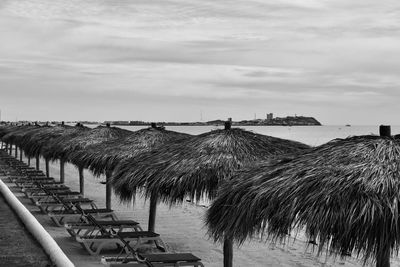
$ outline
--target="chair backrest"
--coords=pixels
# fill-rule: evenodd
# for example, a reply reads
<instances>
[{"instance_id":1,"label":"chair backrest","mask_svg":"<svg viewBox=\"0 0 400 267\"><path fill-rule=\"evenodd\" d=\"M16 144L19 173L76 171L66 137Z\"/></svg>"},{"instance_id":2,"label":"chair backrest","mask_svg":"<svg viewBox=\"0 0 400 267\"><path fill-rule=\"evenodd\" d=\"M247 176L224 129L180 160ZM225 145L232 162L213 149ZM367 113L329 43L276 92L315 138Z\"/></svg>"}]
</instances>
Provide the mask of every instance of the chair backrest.
<instances>
[{"instance_id":1,"label":"chair backrest","mask_svg":"<svg viewBox=\"0 0 400 267\"><path fill-rule=\"evenodd\" d=\"M105 226L99 224L94 216L90 214L85 212L78 204L76 208L82 215L86 217L89 222L98 228L99 228L102 233L107 235L110 236L116 237L121 240L121 241L124 245L124 249L126 247L130 251L132 255L138 262L143 263L150 267L154 267L152 263L147 260L146 258L141 255L129 245L129 243L125 241L125 239L118 234L120 233L116 232L113 228L108 229L104 227ZM127 257L129 256L128 254Z\"/></svg>"}]
</instances>

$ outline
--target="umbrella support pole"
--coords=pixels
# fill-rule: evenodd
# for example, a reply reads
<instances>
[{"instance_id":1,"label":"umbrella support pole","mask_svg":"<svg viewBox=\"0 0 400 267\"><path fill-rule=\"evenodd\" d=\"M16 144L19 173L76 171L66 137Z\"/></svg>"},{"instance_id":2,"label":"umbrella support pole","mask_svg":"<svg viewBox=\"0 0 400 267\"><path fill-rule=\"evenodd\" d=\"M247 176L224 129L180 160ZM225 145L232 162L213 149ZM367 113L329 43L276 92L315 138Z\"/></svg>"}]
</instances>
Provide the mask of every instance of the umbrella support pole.
<instances>
[{"instance_id":1,"label":"umbrella support pole","mask_svg":"<svg viewBox=\"0 0 400 267\"><path fill-rule=\"evenodd\" d=\"M40 168L40 159L38 154L36 157L36 170L39 170Z\"/></svg>"},{"instance_id":2,"label":"umbrella support pole","mask_svg":"<svg viewBox=\"0 0 400 267\"><path fill-rule=\"evenodd\" d=\"M46 177L50 177L49 164L49 160L47 159L45 159L45 163Z\"/></svg>"},{"instance_id":3,"label":"umbrella support pole","mask_svg":"<svg viewBox=\"0 0 400 267\"><path fill-rule=\"evenodd\" d=\"M22 162L23 161L23 157L22 148L20 148L20 161Z\"/></svg>"},{"instance_id":4,"label":"umbrella support pole","mask_svg":"<svg viewBox=\"0 0 400 267\"><path fill-rule=\"evenodd\" d=\"M112 173L109 171L107 171L106 174L106 209L111 209L111 195L112 193L110 181L111 175Z\"/></svg>"},{"instance_id":5,"label":"umbrella support pole","mask_svg":"<svg viewBox=\"0 0 400 267\"><path fill-rule=\"evenodd\" d=\"M9 154L12 155L12 144L10 142L10 149L9 147L10 151L9 149Z\"/></svg>"},{"instance_id":6,"label":"umbrella support pole","mask_svg":"<svg viewBox=\"0 0 400 267\"><path fill-rule=\"evenodd\" d=\"M60 182L63 183L65 182L65 170L64 168L65 164L64 160L60 159Z\"/></svg>"},{"instance_id":7,"label":"umbrella support pole","mask_svg":"<svg viewBox=\"0 0 400 267\"><path fill-rule=\"evenodd\" d=\"M390 267L390 248L387 248L382 254L378 253L381 255L377 255L376 263L376 267Z\"/></svg>"},{"instance_id":8,"label":"umbrella support pole","mask_svg":"<svg viewBox=\"0 0 400 267\"><path fill-rule=\"evenodd\" d=\"M157 205L157 196L156 194L152 194L150 198L149 218L148 225L148 231L154 232L155 230L156 211Z\"/></svg>"},{"instance_id":9,"label":"umbrella support pole","mask_svg":"<svg viewBox=\"0 0 400 267\"><path fill-rule=\"evenodd\" d=\"M79 182L80 192L83 196L84 194L84 176L83 167L78 167L79 175Z\"/></svg>"},{"instance_id":10,"label":"umbrella support pole","mask_svg":"<svg viewBox=\"0 0 400 267\"><path fill-rule=\"evenodd\" d=\"M232 267L233 265L233 244L232 239L224 239L223 250L223 266L226 267Z\"/></svg>"},{"instance_id":11,"label":"umbrella support pole","mask_svg":"<svg viewBox=\"0 0 400 267\"><path fill-rule=\"evenodd\" d=\"M18 159L18 148L16 144L15 147L15 158Z\"/></svg>"},{"instance_id":12,"label":"umbrella support pole","mask_svg":"<svg viewBox=\"0 0 400 267\"><path fill-rule=\"evenodd\" d=\"M28 157L28 166L30 166L30 163L31 159L32 158Z\"/></svg>"}]
</instances>

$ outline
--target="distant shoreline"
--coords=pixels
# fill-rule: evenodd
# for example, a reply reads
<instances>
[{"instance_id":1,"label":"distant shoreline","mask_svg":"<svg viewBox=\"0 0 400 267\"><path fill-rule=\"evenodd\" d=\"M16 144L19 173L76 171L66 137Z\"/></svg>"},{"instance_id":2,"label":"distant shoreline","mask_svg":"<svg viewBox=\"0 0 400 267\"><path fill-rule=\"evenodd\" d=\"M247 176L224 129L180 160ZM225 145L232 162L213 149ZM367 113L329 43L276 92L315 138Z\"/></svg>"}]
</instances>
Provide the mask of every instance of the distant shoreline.
<instances>
[{"instance_id":1,"label":"distant shoreline","mask_svg":"<svg viewBox=\"0 0 400 267\"><path fill-rule=\"evenodd\" d=\"M297 116L282 117L284 118L279 117L267 119L241 120L243 121L232 121L232 126L323 126L320 122L313 117ZM200 122L174 122L156 121L152 122L138 121L106 121L102 122L92 121L67 121L66 123L70 124L74 124L79 123L86 125L104 125L109 124L115 126L149 126L153 123L159 126L224 126L226 120L212 120L214 121ZM61 121L44 121L46 122L38 121L34 122L30 121L19 121L19 123L37 123L42 125L47 123L54 124L61 124ZM4 121L5 122L0 122L5 124L7 123L12 123Z\"/></svg>"},{"instance_id":2,"label":"distant shoreline","mask_svg":"<svg viewBox=\"0 0 400 267\"><path fill-rule=\"evenodd\" d=\"M320 126L322 125L319 121L312 117L296 116L287 116L289 117L280 118L280 117L269 119L241 120L243 121L232 121L232 126ZM202 122L156 122L157 125L170 126L223 126L225 122L224 120L212 120L214 121ZM106 121L103 123L110 123L111 125L122 126L140 126L151 125L151 122L135 121ZM85 121L80 123L86 123Z\"/></svg>"}]
</instances>

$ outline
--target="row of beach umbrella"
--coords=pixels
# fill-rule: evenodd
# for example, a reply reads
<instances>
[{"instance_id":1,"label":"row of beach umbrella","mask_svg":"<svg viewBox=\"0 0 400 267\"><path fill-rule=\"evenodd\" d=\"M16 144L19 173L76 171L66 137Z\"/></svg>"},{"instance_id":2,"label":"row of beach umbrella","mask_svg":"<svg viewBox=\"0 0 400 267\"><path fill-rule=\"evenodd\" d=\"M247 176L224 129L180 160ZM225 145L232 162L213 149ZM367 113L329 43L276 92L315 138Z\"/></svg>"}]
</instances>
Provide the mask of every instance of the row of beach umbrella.
<instances>
[{"instance_id":1,"label":"row of beach umbrella","mask_svg":"<svg viewBox=\"0 0 400 267\"><path fill-rule=\"evenodd\" d=\"M298 142L263 135L231 127L231 122L227 121L224 129L215 130L195 136L166 130L156 126L134 132L106 125L90 129L81 125L73 126L62 125L54 126L0 126L0 137L9 151L12 145L19 148L30 158L36 158L37 168L40 155L48 165L48 161L60 161L60 180L64 179L63 166L67 161L74 164L79 168L80 188L84 193L83 169L87 168L97 175L106 175L106 206L110 208L111 186L122 201L133 201L138 190L150 201L149 230L154 231L157 205L159 201L178 205L188 198L195 200L207 198L213 202L207 212L206 222L211 236L224 244L224 266L232 266L233 241L241 244L252 237L265 234L273 240L288 238L288 233L298 229L304 229L309 238L317 241L320 252L327 247L330 253L341 256L351 252L361 256L365 262L374 261L378 267L389 267L391 252L398 252L400 237L399 210L400 188L400 139L390 136L390 127L382 127L381 136L360 136L334 140L323 145L312 148Z\"/></svg>"}]
</instances>

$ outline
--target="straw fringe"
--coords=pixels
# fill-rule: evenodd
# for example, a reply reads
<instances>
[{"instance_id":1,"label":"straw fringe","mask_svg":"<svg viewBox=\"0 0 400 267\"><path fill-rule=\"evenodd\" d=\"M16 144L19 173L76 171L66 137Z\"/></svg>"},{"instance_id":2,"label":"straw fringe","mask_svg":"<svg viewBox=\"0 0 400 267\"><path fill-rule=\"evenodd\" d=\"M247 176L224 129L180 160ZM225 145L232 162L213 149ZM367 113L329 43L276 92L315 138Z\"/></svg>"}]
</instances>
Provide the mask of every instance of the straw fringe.
<instances>
[{"instance_id":1,"label":"straw fringe","mask_svg":"<svg viewBox=\"0 0 400 267\"><path fill-rule=\"evenodd\" d=\"M375 258L384 253L383 247L388 246L398 254L400 237L399 211L400 189L400 140L386 137L362 136L335 140L309 151L300 157L294 157L276 162L261 163L237 172L231 180L223 185L207 213L207 223L210 235L216 240L222 241L226 236L240 243L253 236L266 234L273 239L285 239L293 229L304 229L310 238L316 238L321 253L324 246L328 246L329 252L339 255L349 251L361 254L366 262Z\"/></svg>"},{"instance_id":2,"label":"straw fringe","mask_svg":"<svg viewBox=\"0 0 400 267\"><path fill-rule=\"evenodd\" d=\"M141 188L146 198L156 193L164 201L172 204L182 202L188 197L198 201L203 197L214 198L220 183L230 177L234 171L246 165L251 164L261 159L268 159L284 153L301 151L309 147L297 142L262 135L238 129L230 130L218 130L170 143L169 145L137 156L120 164L117 168L111 180L115 191L123 201L130 201L134 195L136 188Z\"/></svg>"},{"instance_id":3,"label":"straw fringe","mask_svg":"<svg viewBox=\"0 0 400 267\"><path fill-rule=\"evenodd\" d=\"M189 137L190 135L167 130L159 128L148 128L139 130L121 138L106 141L88 146L84 150L80 150L70 154L70 158L73 163L81 164L85 167L90 169L95 175L99 176L106 173L106 171L111 171L122 161L135 156L141 153L149 151L174 140L180 140Z\"/></svg>"}]
</instances>

